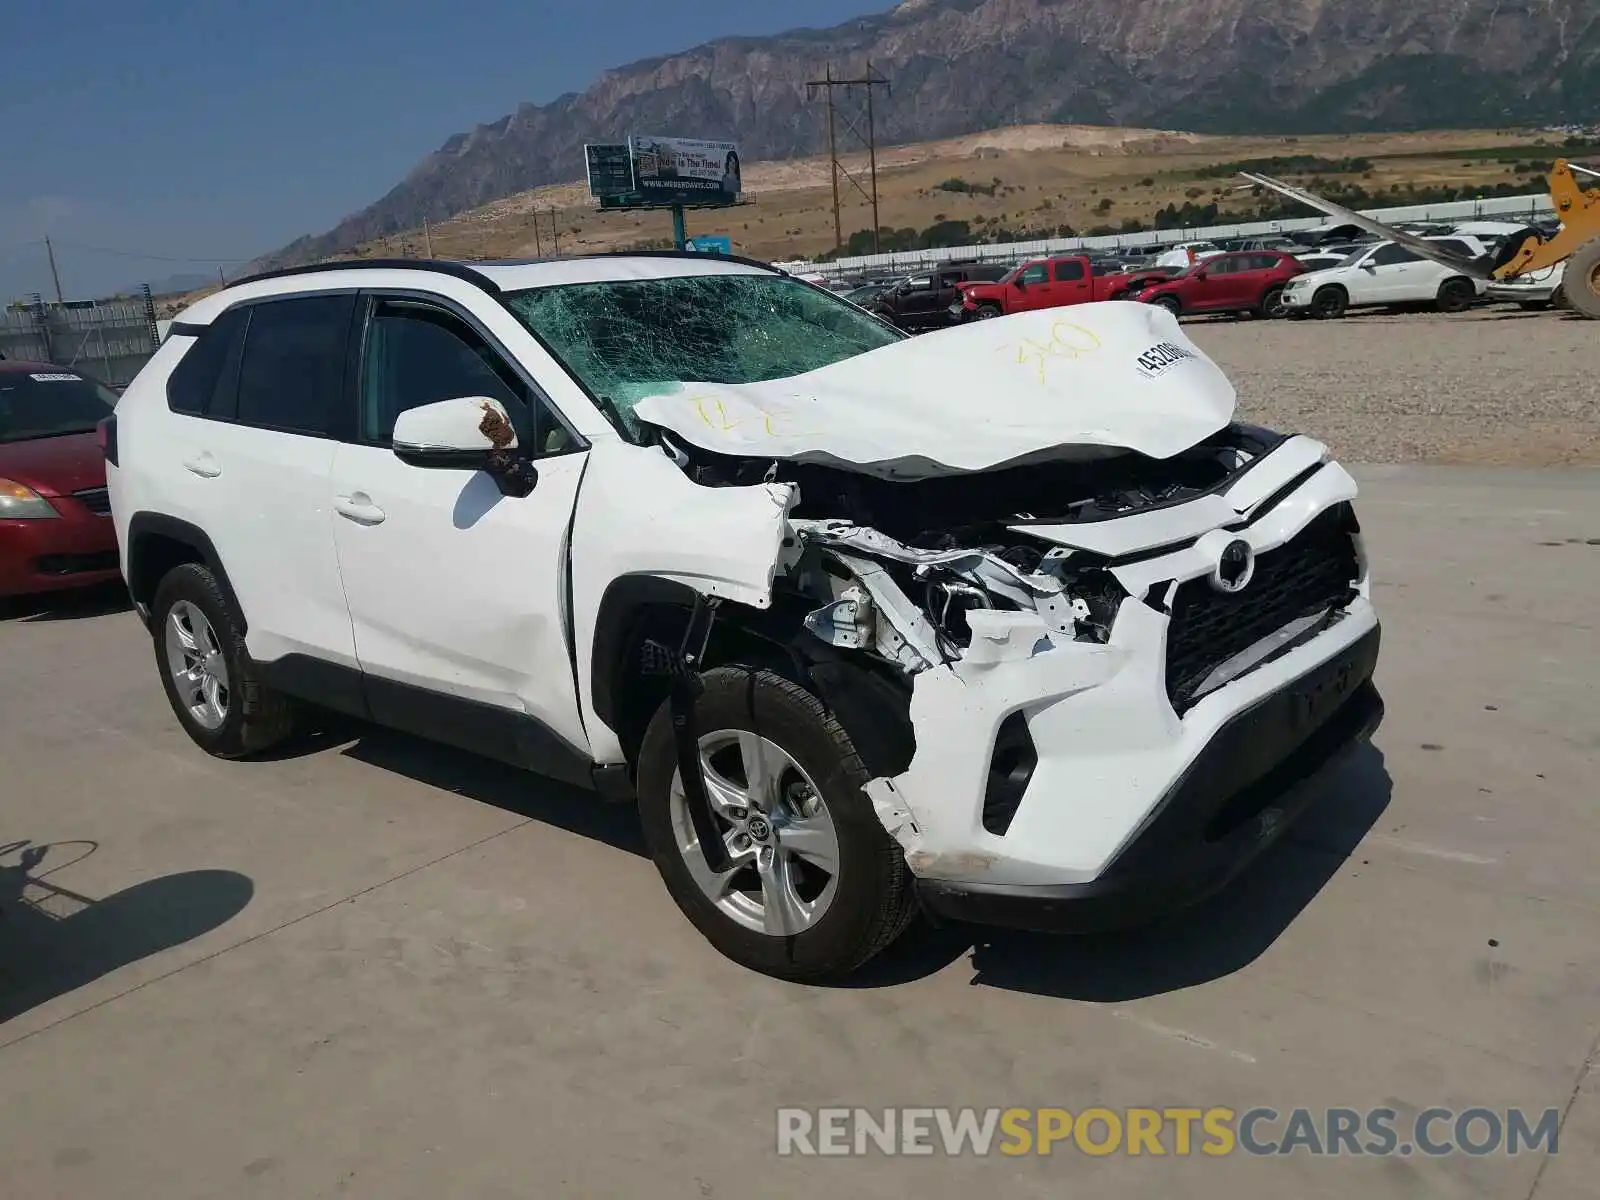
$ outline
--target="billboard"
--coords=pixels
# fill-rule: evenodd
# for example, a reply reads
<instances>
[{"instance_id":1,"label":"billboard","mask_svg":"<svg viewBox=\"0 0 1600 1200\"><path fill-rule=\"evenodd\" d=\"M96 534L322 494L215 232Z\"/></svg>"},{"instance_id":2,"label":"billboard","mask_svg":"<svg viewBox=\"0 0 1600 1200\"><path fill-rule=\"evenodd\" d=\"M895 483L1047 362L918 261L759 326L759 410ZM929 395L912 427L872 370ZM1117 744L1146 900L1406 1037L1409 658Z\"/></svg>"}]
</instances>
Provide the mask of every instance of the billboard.
<instances>
[{"instance_id":1,"label":"billboard","mask_svg":"<svg viewBox=\"0 0 1600 1200\"><path fill-rule=\"evenodd\" d=\"M734 143L648 136L630 137L631 161L634 187L647 203L654 205L690 204L699 205L732 204L738 201L742 190L741 161Z\"/></svg>"},{"instance_id":2,"label":"billboard","mask_svg":"<svg viewBox=\"0 0 1600 1200\"><path fill-rule=\"evenodd\" d=\"M684 248L688 251L728 256L732 254L732 239L724 235L701 235L696 237L686 239Z\"/></svg>"},{"instance_id":3,"label":"billboard","mask_svg":"<svg viewBox=\"0 0 1600 1200\"><path fill-rule=\"evenodd\" d=\"M585 144L585 153L588 183L591 194L598 197L629 194L635 191L630 147L626 144Z\"/></svg>"}]
</instances>

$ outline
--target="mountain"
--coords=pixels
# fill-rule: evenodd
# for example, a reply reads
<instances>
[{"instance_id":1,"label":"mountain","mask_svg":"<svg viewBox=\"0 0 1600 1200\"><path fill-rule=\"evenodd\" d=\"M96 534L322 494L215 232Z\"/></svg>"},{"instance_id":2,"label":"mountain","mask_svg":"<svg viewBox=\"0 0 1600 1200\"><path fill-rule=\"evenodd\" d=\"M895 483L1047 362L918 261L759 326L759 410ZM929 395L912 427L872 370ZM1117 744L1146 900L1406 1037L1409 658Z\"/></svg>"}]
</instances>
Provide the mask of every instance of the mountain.
<instances>
[{"instance_id":1,"label":"mountain","mask_svg":"<svg viewBox=\"0 0 1600 1200\"><path fill-rule=\"evenodd\" d=\"M828 68L860 75L868 63L892 81L892 93L877 100L878 137L884 143L911 142L1030 122L1140 125L1219 133L1286 133L1520 125L1591 120L1600 103L1600 5L1594 0L906 0L895 8L824 30L798 30L763 38L734 37L607 71L586 91L533 105L449 139L385 196L321 236L303 238L255 265L274 266L323 258L380 235L413 228L534 186L581 177L584 142L622 140L631 132L736 140L747 161L814 153L826 146L821 101L808 101L806 85Z\"/></svg>"}]
</instances>

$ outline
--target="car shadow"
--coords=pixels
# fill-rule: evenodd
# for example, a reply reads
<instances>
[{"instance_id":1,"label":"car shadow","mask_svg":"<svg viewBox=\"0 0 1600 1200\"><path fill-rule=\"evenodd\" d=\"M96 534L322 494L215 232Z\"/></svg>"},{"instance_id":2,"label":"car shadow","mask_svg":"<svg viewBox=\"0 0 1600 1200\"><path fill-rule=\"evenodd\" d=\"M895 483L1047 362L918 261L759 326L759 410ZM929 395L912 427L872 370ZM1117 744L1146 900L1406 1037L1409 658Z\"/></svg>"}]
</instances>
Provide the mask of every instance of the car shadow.
<instances>
[{"instance_id":1,"label":"car shadow","mask_svg":"<svg viewBox=\"0 0 1600 1200\"><path fill-rule=\"evenodd\" d=\"M250 903L255 887L248 877L229 870L196 870L161 876L97 899L70 890L53 882L49 877L96 850L95 842L36 843L23 839L0 846L0 1024L125 966L192 940L228 922Z\"/></svg>"},{"instance_id":2,"label":"car shadow","mask_svg":"<svg viewBox=\"0 0 1600 1200\"><path fill-rule=\"evenodd\" d=\"M1317 785L1323 792L1296 826L1226 889L1209 899L1143 929L1112 934L1056 936L965 926L935 928L923 922L844 985L851 987L896 986L941 971L969 955L973 984L1054 997L1094 1002L1123 1002L1204 984L1243 969L1265 952L1341 869L1390 803L1392 784L1380 751L1366 744Z\"/></svg>"},{"instance_id":3,"label":"car shadow","mask_svg":"<svg viewBox=\"0 0 1600 1200\"><path fill-rule=\"evenodd\" d=\"M124 584L117 582L80 589L0 600L0 619L12 619L22 623L33 623L77 620L128 612L132 610L132 600Z\"/></svg>"}]
</instances>

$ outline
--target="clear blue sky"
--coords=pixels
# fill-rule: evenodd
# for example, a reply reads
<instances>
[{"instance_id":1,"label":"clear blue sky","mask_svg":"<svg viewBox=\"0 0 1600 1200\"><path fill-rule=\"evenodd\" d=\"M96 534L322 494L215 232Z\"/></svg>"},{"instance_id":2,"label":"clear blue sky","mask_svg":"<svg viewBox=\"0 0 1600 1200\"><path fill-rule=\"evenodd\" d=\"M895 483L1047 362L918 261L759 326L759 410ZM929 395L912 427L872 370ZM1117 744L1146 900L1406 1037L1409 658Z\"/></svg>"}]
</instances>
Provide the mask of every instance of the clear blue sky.
<instances>
[{"instance_id":1,"label":"clear blue sky","mask_svg":"<svg viewBox=\"0 0 1600 1200\"><path fill-rule=\"evenodd\" d=\"M323 231L384 193L421 158L455 133L506 114L522 101L541 103L586 86L602 69L729 35L770 33L799 26L823 27L894 5L888 0L457 0L5 0L0 5L0 302L52 286L40 238L52 236L68 298L179 273L215 271L215 264L161 259L249 259L307 233Z\"/></svg>"}]
</instances>

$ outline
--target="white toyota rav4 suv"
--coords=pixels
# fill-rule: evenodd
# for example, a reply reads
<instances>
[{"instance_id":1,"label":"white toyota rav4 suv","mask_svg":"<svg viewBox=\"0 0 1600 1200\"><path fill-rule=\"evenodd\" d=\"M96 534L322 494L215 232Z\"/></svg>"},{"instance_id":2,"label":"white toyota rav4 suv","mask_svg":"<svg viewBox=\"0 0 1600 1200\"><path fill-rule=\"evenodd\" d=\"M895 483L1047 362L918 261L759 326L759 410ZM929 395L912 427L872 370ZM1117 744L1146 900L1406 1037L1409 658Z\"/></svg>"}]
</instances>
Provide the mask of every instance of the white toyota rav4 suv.
<instances>
[{"instance_id":1,"label":"white toyota rav4 suv","mask_svg":"<svg viewBox=\"0 0 1600 1200\"><path fill-rule=\"evenodd\" d=\"M915 913L1061 931L1137 923L1219 887L1288 825L1314 792L1301 785L1372 731L1383 707L1371 680L1380 643L1349 476L1317 441L1234 424L1234 389L1163 309L1123 302L1019 315L911 339L832 294L758 263L665 253L509 264L369 261L284 271L233 285L182 312L103 430L123 569L176 717L203 750L244 757L288 737L303 706L328 708L478 751L637 805L650 851L676 904L724 954L761 972L812 979L848 974L896 937Z\"/></svg>"},{"instance_id":2,"label":"white toyota rav4 suv","mask_svg":"<svg viewBox=\"0 0 1600 1200\"><path fill-rule=\"evenodd\" d=\"M1483 295L1487 284L1463 272L1426 258L1398 243L1385 241L1355 250L1342 263L1300 275L1286 284L1283 300L1289 315L1309 315L1326 319L1341 317L1352 308L1429 304L1446 313L1467 310ZM1465 260L1482 259L1489 250L1476 238L1464 235L1423 239Z\"/></svg>"}]
</instances>

